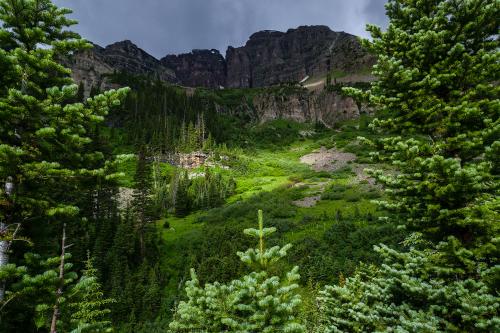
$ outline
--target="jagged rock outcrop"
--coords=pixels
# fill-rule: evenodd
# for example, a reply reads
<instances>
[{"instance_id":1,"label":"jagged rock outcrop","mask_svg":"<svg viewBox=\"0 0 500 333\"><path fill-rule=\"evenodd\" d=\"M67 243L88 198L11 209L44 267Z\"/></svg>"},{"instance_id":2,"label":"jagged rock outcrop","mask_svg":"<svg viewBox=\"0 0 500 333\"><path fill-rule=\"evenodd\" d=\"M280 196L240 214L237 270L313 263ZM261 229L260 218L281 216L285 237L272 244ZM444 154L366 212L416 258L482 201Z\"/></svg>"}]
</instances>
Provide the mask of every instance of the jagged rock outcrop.
<instances>
[{"instance_id":1,"label":"jagged rock outcrop","mask_svg":"<svg viewBox=\"0 0 500 333\"><path fill-rule=\"evenodd\" d=\"M177 81L176 77L174 72L162 65L160 61L135 45L130 40L125 40L107 46L103 51L106 62L119 71L123 71L132 74L150 76L156 79L168 82L173 82Z\"/></svg>"},{"instance_id":2,"label":"jagged rock outcrop","mask_svg":"<svg viewBox=\"0 0 500 333\"><path fill-rule=\"evenodd\" d=\"M103 52L104 48L94 44L92 49L85 50L75 55L70 59L65 61L72 71L72 78L78 83L83 83L85 93L88 95L92 87L98 87L102 89L107 89L114 88L114 85L110 84L106 79L106 74L113 73L114 70L112 66L105 61Z\"/></svg>"},{"instance_id":3,"label":"jagged rock outcrop","mask_svg":"<svg viewBox=\"0 0 500 333\"><path fill-rule=\"evenodd\" d=\"M141 75L169 82L178 82L174 72L170 69L162 65L161 62L138 47L130 41L127 40L109 45L104 48L94 44L92 48L78 53L70 59L66 61L72 70L72 77L77 83L82 82L87 94L93 86L102 89L117 88L107 78L109 74L124 72L134 75Z\"/></svg>"},{"instance_id":4,"label":"jagged rock outcrop","mask_svg":"<svg viewBox=\"0 0 500 333\"><path fill-rule=\"evenodd\" d=\"M367 53L361 46L356 36L343 32L335 32L324 26L302 26L296 29L291 29L286 32L272 31L261 31L252 35L245 46L236 48L232 47L227 48L225 60L217 50L194 50L190 53L178 55L169 55L162 59L162 64L174 71L181 84L190 87L202 87L218 88L219 86L235 88L261 87L290 82L298 82L307 76L312 77L324 77L328 72L333 71L345 73L358 73L365 70L374 63L374 58Z\"/></svg>"},{"instance_id":5,"label":"jagged rock outcrop","mask_svg":"<svg viewBox=\"0 0 500 333\"><path fill-rule=\"evenodd\" d=\"M194 50L190 53L175 55L169 55L161 59L161 63L166 67L174 71L182 85L190 87L201 87L218 88L226 85L226 65L225 60L218 50L213 49L211 50Z\"/></svg>"},{"instance_id":6,"label":"jagged rock outcrop","mask_svg":"<svg viewBox=\"0 0 500 333\"><path fill-rule=\"evenodd\" d=\"M331 72L351 74L363 72L374 63L374 58L362 48L356 36L343 32L335 32L324 26L302 26L296 29L291 29L286 32L270 31L263 31L253 34L244 46L236 48L229 46L225 58L216 50L194 50L190 53L178 55L170 55L158 60L127 40L109 45L105 48L95 45L93 49L82 52L76 55L69 65L72 69L74 79L78 82L83 82L87 91L92 86L98 85L107 89L109 85L105 78L106 74L123 71L131 74L148 76L168 82L177 83L189 87L207 87L211 88L228 87L238 88L261 87L290 82L298 82L305 77L320 78Z\"/></svg>"},{"instance_id":7,"label":"jagged rock outcrop","mask_svg":"<svg viewBox=\"0 0 500 333\"><path fill-rule=\"evenodd\" d=\"M326 76L329 71L333 71L349 73L354 73L364 70L373 64L374 60L361 46L356 36L343 32L335 32L324 26L302 26L296 29L291 29L286 32L270 31L261 31L252 35L245 46L237 48L229 47L226 54L227 78L227 86L240 88L268 86L286 82L298 82L307 76L312 77Z\"/></svg>"},{"instance_id":8,"label":"jagged rock outcrop","mask_svg":"<svg viewBox=\"0 0 500 333\"><path fill-rule=\"evenodd\" d=\"M301 122L320 122L329 128L341 121L358 118L361 113L372 113L371 109L358 103L350 97L343 96L337 93L325 91L317 92L310 92L304 91L286 95L266 94L257 95L253 99L250 112L253 112L258 121L263 122L278 119L286 119Z\"/></svg>"}]
</instances>

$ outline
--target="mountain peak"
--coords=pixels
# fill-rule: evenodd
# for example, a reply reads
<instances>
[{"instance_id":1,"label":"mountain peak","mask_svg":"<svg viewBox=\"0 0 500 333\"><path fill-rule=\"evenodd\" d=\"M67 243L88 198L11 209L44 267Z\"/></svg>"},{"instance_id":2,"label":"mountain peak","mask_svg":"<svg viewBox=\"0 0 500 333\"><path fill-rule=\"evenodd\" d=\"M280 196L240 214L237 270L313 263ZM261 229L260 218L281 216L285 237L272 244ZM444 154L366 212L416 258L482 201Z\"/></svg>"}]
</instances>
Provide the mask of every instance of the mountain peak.
<instances>
[{"instance_id":1,"label":"mountain peak","mask_svg":"<svg viewBox=\"0 0 500 333\"><path fill-rule=\"evenodd\" d=\"M320 25L298 26L285 32L273 30L264 30L252 34L244 46L236 48L228 47L225 59L217 49L194 49L188 53L176 55L168 55L159 60L140 48L130 40L124 40L108 45L103 49L96 46L93 50L107 67L102 70L124 71L136 75L144 75L170 82L178 82L186 86L201 86L213 88L224 86L239 88L268 86L288 82L298 82L305 77L325 77L332 69L345 73L355 73L361 69L365 69L373 63L373 58L363 49L355 36L345 33L332 31L328 26Z\"/></svg>"}]
</instances>

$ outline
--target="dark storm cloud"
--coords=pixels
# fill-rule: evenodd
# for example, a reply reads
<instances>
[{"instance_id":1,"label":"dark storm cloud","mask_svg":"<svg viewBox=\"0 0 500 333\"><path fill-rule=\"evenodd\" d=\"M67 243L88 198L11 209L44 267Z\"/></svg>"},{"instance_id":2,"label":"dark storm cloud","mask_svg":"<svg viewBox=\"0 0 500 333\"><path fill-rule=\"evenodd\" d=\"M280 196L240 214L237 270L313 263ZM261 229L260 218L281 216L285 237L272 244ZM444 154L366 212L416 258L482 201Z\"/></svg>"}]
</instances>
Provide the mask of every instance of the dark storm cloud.
<instances>
[{"instance_id":1,"label":"dark storm cloud","mask_svg":"<svg viewBox=\"0 0 500 333\"><path fill-rule=\"evenodd\" d=\"M385 14L385 10L384 6L387 0L370 0L366 1L366 5L364 11L364 16L370 19L367 23L375 24L381 26L387 26L388 22L388 18Z\"/></svg>"},{"instance_id":2,"label":"dark storm cloud","mask_svg":"<svg viewBox=\"0 0 500 333\"><path fill-rule=\"evenodd\" d=\"M81 22L74 29L87 39L103 46L116 41L129 39L142 48L157 57L162 57L166 54L188 52L194 48L217 48L224 54L227 46L242 46L253 32L265 29L285 31L300 25L313 25L320 24L327 25L334 30L343 31L367 37L364 27L366 23L385 25L384 4L385 0L213 0L54 0L57 5L71 8L75 13L71 16Z\"/></svg>"}]
</instances>

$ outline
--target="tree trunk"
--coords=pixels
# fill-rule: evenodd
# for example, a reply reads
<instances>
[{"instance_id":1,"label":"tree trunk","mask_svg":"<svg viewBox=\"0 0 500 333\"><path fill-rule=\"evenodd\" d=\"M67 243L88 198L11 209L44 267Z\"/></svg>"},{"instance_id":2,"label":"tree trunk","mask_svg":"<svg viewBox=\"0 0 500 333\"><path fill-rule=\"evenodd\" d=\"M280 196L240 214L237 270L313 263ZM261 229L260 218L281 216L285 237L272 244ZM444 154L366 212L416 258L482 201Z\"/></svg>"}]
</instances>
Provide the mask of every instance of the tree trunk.
<instances>
[{"instance_id":1,"label":"tree trunk","mask_svg":"<svg viewBox=\"0 0 500 333\"><path fill-rule=\"evenodd\" d=\"M59 284L58 288L56 292L56 299L53 311L50 333L57 333L57 322L59 318L60 314L60 308L59 310L61 296L62 298L64 283L64 273L65 253L66 247L65 243L66 239L66 233L65 231L66 227L66 223L63 226L63 232L61 248L61 253L59 271Z\"/></svg>"},{"instance_id":2,"label":"tree trunk","mask_svg":"<svg viewBox=\"0 0 500 333\"><path fill-rule=\"evenodd\" d=\"M8 264L9 259L8 252L10 245L10 241L5 239L0 241L0 268L3 267ZM5 281L0 281L0 302L4 300L5 294ZM0 236L6 237L7 235L7 226L4 222L0 223Z\"/></svg>"}]
</instances>

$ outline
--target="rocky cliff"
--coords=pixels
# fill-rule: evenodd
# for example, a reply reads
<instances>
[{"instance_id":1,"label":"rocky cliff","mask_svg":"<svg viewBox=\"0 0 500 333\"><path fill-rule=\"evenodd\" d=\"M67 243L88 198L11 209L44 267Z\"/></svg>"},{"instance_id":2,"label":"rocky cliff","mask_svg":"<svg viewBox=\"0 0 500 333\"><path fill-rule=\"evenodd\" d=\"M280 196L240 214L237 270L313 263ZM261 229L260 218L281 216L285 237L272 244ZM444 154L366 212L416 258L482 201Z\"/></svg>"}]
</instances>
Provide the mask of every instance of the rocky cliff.
<instances>
[{"instance_id":1,"label":"rocky cliff","mask_svg":"<svg viewBox=\"0 0 500 333\"><path fill-rule=\"evenodd\" d=\"M108 81L108 75L113 73L124 72L134 75L141 75L162 80L166 82L178 82L174 71L162 65L160 61L155 58L129 41L123 41L109 45L104 48L94 44L92 48L84 51L77 54L67 61L69 66L72 70L72 77L77 82L83 82L85 91L87 94L93 86L103 89L113 88L117 87Z\"/></svg>"},{"instance_id":2,"label":"rocky cliff","mask_svg":"<svg viewBox=\"0 0 500 333\"><path fill-rule=\"evenodd\" d=\"M322 91L311 92L305 91L286 95L266 94L254 96L251 107L256 117L260 122L264 122L277 119L285 119L301 122L323 123L326 127L331 127L341 121L358 118L360 114L373 112L373 110L357 102L350 97L346 97L334 92Z\"/></svg>"},{"instance_id":3,"label":"rocky cliff","mask_svg":"<svg viewBox=\"0 0 500 333\"><path fill-rule=\"evenodd\" d=\"M161 63L175 72L177 77L182 84L189 87L201 87L218 88L226 85L226 63L224 58L218 50L213 49L211 50L194 50L190 53L177 55L169 55L161 59Z\"/></svg>"},{"instance_id":4,"label":"rocky cliff","mask_svg":"<svg viewBox=\"0 0 500 333\"><path fill-rule=\"evenodd\" d=\"M135 75L143 75L169 82L177 83L189 87L207 87L212 88L227 87L238 88L261 87L290 82L298 82L306 77L315 78L323 78L329 73L357 74L364 71L374 63L374 58L364 50L355 36L342 32L335 32L324 26L303 26L296 29L291 29L286 32L270 31L263 31L253 34L244 46L236 48L229 47L225 58L216 50L194 50L190 53L178 55L170 55L158 60L129 41L124 41L112 44L104 48L95 45L93 49L77 54L69 65L73 70L73 77L78 82L84 82L86 90L93 86L108 87L109 83L105 78L106 74L123 71Z\"/></svg>"},{"instance_id":5,"label":"rocky cliff","mask_svg":"<svg viewBox=\"0 0 500 333\"><path fill-rule=\"evenodd\" d=\"M237 48L229 47L226 54L227 70L227 87L262 87L287 82L299 82L307 76L311 78L325 76L330 72L356 73L365 70L374 63L374 59L362 48L356 36L351 35L344 32L335 32L324 26L302 26L296 29L291 29L286 32L270 31L262 31L252 35L245 46Z\"/></svg>"},{"instance_id":6,"label":"rocky cliff","mask_svg":"<svg viewBox=\"0 0 500 333\"><path fill-rule=\"evenodd\" d=\"M176 77L175 72L167 68L157 59L138 47L129 40L125 40L107 46L103 51L106 62L110 64L114 69L132 74L150 76L153 78L168 82L173 82L177 80Z\"/></svg>"}]
</instances>

